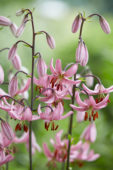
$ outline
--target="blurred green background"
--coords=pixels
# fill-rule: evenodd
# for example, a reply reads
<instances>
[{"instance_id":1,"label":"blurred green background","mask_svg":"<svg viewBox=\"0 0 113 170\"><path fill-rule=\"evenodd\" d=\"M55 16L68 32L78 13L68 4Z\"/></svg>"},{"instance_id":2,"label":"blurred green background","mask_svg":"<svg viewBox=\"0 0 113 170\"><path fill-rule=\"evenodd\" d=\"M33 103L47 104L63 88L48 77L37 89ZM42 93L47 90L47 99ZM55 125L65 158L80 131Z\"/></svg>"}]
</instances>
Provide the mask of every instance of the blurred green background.
<instances>
[{"instance_id":1,"label":"blurred green background","mask_svg":"<svg viewBox=\"0 0 113 170\"><path fill-rule=\"evenodd\" d=\"M36 51L40 51L46 62L49 66L50 60L53 56L54 60L54 64L57 58L61 58L63 62L63 68L67 64L75 61L75 50L77 46L78 40L78 34L71 34L71 26L74 19L78 12L82 12L85 11L86 15L94 13L98 13L102 15L106 18L110 25L112 32L113 28L113 1L107 0L68 0L62 1L58 0L54 1L42 0L0 0L0 15L8 17L19 26L23 17L24 16L16 17L15 12L22 8L35 8L34 13L35 24L35 28L37 31L44 30L51 34L55 38L56 44L56 49L52 50L49 48L43 35L37 36L36 45ZM99 76L103 83L105 87L110 87L113 83L113 33L107 35L102 31L97 18L95 17L90 20L93 22L86 22L84 26L83 33L83 38L87 46L89 53L89 60L88 64L95 75ZM108 107L99 112L99 118L96 122L97 128L97 138L96 143L92 144L92 148L102 156L96 161L91 163L84 163L84 166L80 169L87 170L113 170L113 94L111 94L110 97L111 102ZM28 170L28 161L29 163L27 152L24 144L20 144L18 147L14 162L13 160L9 165L9 170ZM33 123L33 128L36 135L37 141L41 147L43 142L50 144L49 139L54 138L55 132L47 132L44 128L44 124L41 120ZM12 35L9 29L5 27L4 29L0 31L0 49L7 47L11 47L17 40ZM23 65L29 69L31 69L31 53L30 49L20 44L18 50L18 54L20 55ZM43 153L37 153L33 157L33 170L43 170L47 169L46 164L47 160ZM5 51L0 54L0 63L3 67L5 71L6 81L8 72L12 67L10 63L7 59L7 53L9 52ZM79 134L83 131L84 127L86 127L89 122L77 124L74 116L73 133L77 143ZM31 41L31 28L30 23L27 23L25 30L23 34L19 39L23 39L30 43ZM64 129L64 132L67 132L68 118L67 120L59 121L58 123L60 126L58 130ZM78 169L77 165L72 169ZM61 165L58 165L58 169L60 169Z\"/></svg>"}]
</instances>

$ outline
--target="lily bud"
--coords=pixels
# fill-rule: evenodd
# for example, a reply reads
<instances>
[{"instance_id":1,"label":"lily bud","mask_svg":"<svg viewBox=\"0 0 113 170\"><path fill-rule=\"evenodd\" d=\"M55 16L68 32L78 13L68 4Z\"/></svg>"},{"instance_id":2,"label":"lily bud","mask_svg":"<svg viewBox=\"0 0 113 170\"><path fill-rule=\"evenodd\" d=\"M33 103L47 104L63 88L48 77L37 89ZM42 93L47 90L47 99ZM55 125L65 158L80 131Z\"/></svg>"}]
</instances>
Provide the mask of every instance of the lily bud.
<instances>
[{"instance_id":1,"label":"lily bud","mask_svg":"<svg viewBox=\"0 0 113 170\"><path fill-rule=\"evenodd\" d=\"M44 60L43 60L41 56L39 56L37 66L37 70L39 78L45 76L47 72L47 66Z\"/></svg>"},{"instance_id":2,"label":"lily bud","mask_svg":"<svg viewBox=\"0 0 113 170\"><path fill-rule=\"evenodd\" d=\"M14 44L10 49L8 55L8 59L11 60L15 57L17 49L17 44Z\"/></svg>"},{"instance_id":3,"label":"lily bud","mask_svg":"<svg viewBox=\"0 0 113 170\"><path fill-rule=\"evenodd\" d=\"M13 35L16 36L16 34L18 27L17 28L16 24L12 23L10 26L10 29Z\"/></svg>"},{"instance_id":4,"label":"lily bud","mask_svg":"<svg viewBox=\"0 0 113 170\"><path fill-rule=\"evenodd\" d=\"M88 60L88 51L86 46L85 43L81 40L78 45L76 52L76 61L78 64L79 62L81 66L85 66L87 64Z\"/></svg>"},{"instance_id":5,"label":"lily bud","mask_svg":"<svg viewBox=\"0 0 113 170\"><path fill-rule=\"evenodd\" d=\"M16 33L16 37L17 37L21 36L24 30L26 23L28 20L28 15L25 15L25 16L21 24Z\"/></svg>"},{"instance_id":6,"label":"lily bud","mask_svg":"<svg viewBox=\"0 0 113 170\"><path fill-rule=\"evenodd\" d=\"M5 26L10 26L12 22L7 18L3 16L0 16L0 25Z\"/></svg>"},{"instance_id":7,"label":"lily bud","mask_svg":"<svg viewBox=\"0 0 113 170\"><path fill-rule=\"evenodd\" d=\"M8 88L9 92L9 93L12 97L15 96L18 90L18 81L16 76L14 76L11 80L9 84L9 88L8 86L9 90Z\"/></svg>"},{"instance_id":8,"label":"lily bud","mask_svg":"<svg viewBox=\"0 0 113 170\"><path fill-rule=\"evenodd\" d=\"M13 65L16 70L20 70L21 68L21 60L19 56L18 55L17 53L12 60L11 60Z\"/></svg>"},{"instance_id":9,"label":"lily bud","mask_svg":"<svg viewBox=\"0 0 113 170\"><path fill-rule=\"evenodd\" d=\"M72 33L76 33L80 27L82 19L81 21L81 19L80 15L77 15L74 20L72 26Z\"/></svg>"},{"instance_id":10,"label":"lily bud","mask_svg":"<svg viewBox=\"0 0 113 170\"><path fill-rule=\"evenodd\" d=\"M110 27L108 23L104 17L100 16L99 15L99 19L100 25L103 31L107 34L109 34L111 31Z\"/></svg>"},{"instance_id":11,"label":"lily bud","mask_svg":"<svg viewBox=\"0 0 113 170\"><path fill-rule=\"evenodd\" d=\"M14 138L14 134L12 129L8 123L3 120L1 120L1 126L3 134L8 138L6 139L12 140Z\"/></svg>"},{"instance_id":12,"label":"lily bud","mask_svg":"<svg viewBox=\"0 0 113 170\"><path fill-rule=\"evenodd\" d=\"M55 47L55 42L54 38L47 33L46 34L46 39L48 44L51 49L54 49Z\"/></svg>"},{"instance_id":13,"label":"lily bud","mask_svg":"<svg viewBox=\"0 0 113 170\"><path fill-rule=\"evenodd\" d=\"M0 64L0 84L2 84L4 80L4 72L2 66Z\"/></svg>"}]
</instances>

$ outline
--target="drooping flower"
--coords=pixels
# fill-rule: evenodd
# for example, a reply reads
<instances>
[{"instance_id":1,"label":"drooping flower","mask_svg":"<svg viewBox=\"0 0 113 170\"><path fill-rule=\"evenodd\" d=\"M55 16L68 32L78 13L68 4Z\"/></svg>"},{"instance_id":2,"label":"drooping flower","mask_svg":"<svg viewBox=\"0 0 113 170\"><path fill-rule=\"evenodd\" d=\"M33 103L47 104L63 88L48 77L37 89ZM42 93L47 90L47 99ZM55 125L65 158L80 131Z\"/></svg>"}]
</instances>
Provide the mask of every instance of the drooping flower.
<instances>
[{"instance_id":1,"label":"drooping flower","mask_svg":"<svg viewBox=\"0 0 113 170\"><path fill-rule=\"evenodd\" d=\"M46 39L48 44L51 49L54 49L55 47L55 42L54 38L47 33L46 34Z\"/></svg>"},{"instance_id":2,"label":"drooping flower","mask_svg":"<svg viewBox=\"0 0 113 170\"><path fill-rule=\"evenodd\" d=\"M18 54L16 54L12 60L11 60L13 65L16 70L20 70L21 68L21 60Z\"/></svg>"},{"instance_id":3,"label":"drooping flower","mask_svg":"<svg viewBox=\"0 0 113 170\"><path fill-rule=\"evenodd\" d=\"M28 151L29 151L29 130L28 132L23 134L20 138L16 137L14 139L14 143L25 143ZM39 145L36 140L36 138L34 132L32 132L32 154L35 154L36 150L39 152L41 152L41 149Z\"/></svg>"},{"instance_id":4,"label":"drooping flower","mask_svg":"<svg viewBox=\"0 0 113 170\"><path fill-rule=\"evenodd\" d=\"M70 111L66 114L62 116L62 115L64 111L62 104L59 102L57 106L55 107L50 106L46 107L45 112L43 112L41 111L41 107L39 104L38 108L38 112L39 116L34 117L33 120L35 120L40 119L45 120L45 128L47 131L50 125L50 121L52 123L51 128L51 130L57 130L58 126L59 125L55 125L54 121L59 120L65 119L66 118L72 114L74 113L71 111Z\"/></svg>"},{"instance_id":5,"label":"drooping flower","mask_svg":"<svg viewBox=\"0 0 113 170\"><path fill-rule=\"evenodd\" d=\"M97 103L93 97L94 96L89 96L88 98L83 101L81 99L79 95L79 93L80 92L76 91L75 96L76 101L79 106L76 106L72 104L69 105L75 110L78 111L85 111L85 115L84 120L87 120L88 118L88 111L89 113L89 118L90 122L92 117L94 121L97 117L98 119L98 113L97 111L107 106L109 98L109 94L102 100ZM95 112L97 113L94 113Z\"/></svg>"}]
</instances>

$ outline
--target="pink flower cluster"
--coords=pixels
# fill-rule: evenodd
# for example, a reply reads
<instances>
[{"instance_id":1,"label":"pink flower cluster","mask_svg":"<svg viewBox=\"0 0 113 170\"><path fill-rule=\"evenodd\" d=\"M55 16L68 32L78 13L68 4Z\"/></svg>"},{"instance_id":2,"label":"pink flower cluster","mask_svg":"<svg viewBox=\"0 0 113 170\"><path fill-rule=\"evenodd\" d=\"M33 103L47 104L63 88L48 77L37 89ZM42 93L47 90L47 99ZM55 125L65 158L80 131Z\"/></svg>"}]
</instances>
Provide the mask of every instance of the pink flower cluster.
<instances>
[{"instance_id":1,"label":"pink flower cluster","mask_svg":"<svg viewBox=\"0 0 113 170\"><path fill-rule=\"evenodd\" d=\"M6 111L9 117L10 118L16 120L15 133L8 123L1 118L0 147L0 166L10 161L15 158L10 154L14 152L14 148L10 149L10 146L14 143L25 143L29 153L30 148L28 147L32 146L32 154L34 154L36 150L41 151L41 147L37 144L34 132L28 128L28 123L38 120L43 120L45 129L55 131L59 128L57 121L62 120L70 116L74 115L74 111L77 110L77 121L79 122L89 120L90 124L84 131L80 137L80 141L76 144L71 144L69 156L70 162L72 163L76 161L80 166L83 161L92 161L96 160L99 156L99 154L95 154L93 150L90 150L90 144L96 140L96 128L94 122L98 117L98 111L103 108L107 106L109 102L109 93L113 92L113 86L106 88L103 86L99 78L92 74L90 70L85 74L78 73L78 69L79 63L85 70L85 67L88 62L89 57L87 48L82 38L82 33L83 25L87 20L95 15L99 16L99 21L102 29L106 34L110 34L110 29L109 25L105 19L101 16L97 14L93 14L84 19L83 14L78 14L74 20L72 27L72 32L75 33L80 29L79 39L78 46L76 50L76 62L66 65L64 69L62 67L61 59L57 59L54 67L53 60L52 58L48 67L44 60L39 52L34 53L34 38L32 45L22 40L17 41L9 50L8 54L8 58L11 62L16 72L15 74L12 73L8 75L9 81L7 84L4 80L4 70L0 64L0 85L8 84L7 91L6 93L1 87L0 90L0 109ZM52 36L49 35L46 31L42 31L34 32L34 26L32 12L28 9L22 9L15 14L18 16L25 14L22 21L21 25L18 27L9 19L0 15L0 25L9 27L15 37L20 37L24 31L27 22L31 20L33 32L33 38L41 34L45 35L47 43L51 49L55 49L55 42ZM55 141L52 139L50 140L54 148L53 153L49 150L46 143L43 144L44 153L48 157L49 163L56 167L56 162L66 162L68 155L69 142L68 138L61 140L61 136L64 130L60 130L55 137ZM23 43L29 47L32 51L32 73L29 73L22 65L20 57L17 53L18 44ZM70 110L65 110L65 100L72 101L70 105ZM93 87L94 77L98 82L94 90L89 89L88 85ZM33 98L31 97L31 106L29 103L28 96L29 98L28 92L31 86L31 96L33 95ZM20 138L15 134L19 130L24 132ZM26 77L26 79L18 78L18 74L24 74ZM35 62L38 76L34 75ZM71 137L70 142L72 142L73 137ZM83 82L86 81L86 86ZM31 145L30 145L30 137L31 139ZM80 97L84 95L84 98Z\"/></svg>"}]
</instances>

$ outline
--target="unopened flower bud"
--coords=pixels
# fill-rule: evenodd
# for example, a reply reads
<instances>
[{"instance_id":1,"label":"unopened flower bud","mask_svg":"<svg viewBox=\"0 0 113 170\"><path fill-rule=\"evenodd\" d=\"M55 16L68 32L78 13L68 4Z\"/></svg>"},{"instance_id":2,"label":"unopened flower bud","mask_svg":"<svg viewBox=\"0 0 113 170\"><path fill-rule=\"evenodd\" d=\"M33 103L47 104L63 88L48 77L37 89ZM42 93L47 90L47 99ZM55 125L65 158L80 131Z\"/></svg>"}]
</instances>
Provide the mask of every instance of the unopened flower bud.
<instances>
[{"instance_id":1,"label":"unopened flower bud","mask_svg":"<svg viewBox=\"0 0 113 170\"><path fill-rule=\"evenodd\" d=\"M47 70L47 66L45 62L42 58L43 57L39 56L37 66L37 70L39 78L44 76L45 74L46 76Z\"/></svg>"},{"instance_id":2,"label":"unopened flower bud","mask_svg":"<svg viewBox=\"0 0 113 170\"><path fill-rule=\"evenodd\" d=\"M16 24L12 23L10 26L10 29L13 35L16 36L16 34L18 27L17 28Z\"/></svg>"},{"instance_id":3,"label":"unopened flower bud","mask_svg":"<svg viewBox=\"0 0 113 170\"><path fill-rule=\"evenodd\" d=\"M109 34L111 31L110 27L108 23L104 17L100 16L99 15L99 19L100 25L103 31L107 34Z\"/></svg>"},{"instance_id":4,"label":"unopened flower bud","mask_svg":"<svg viewBox=\"0 0 113 170\"><path fill-rule=\"evenodd\" d=\"M55 47L55 41L53 37L46 33L46 39L48 44L51 49L54 49Z\"/></svg>"},{"instance_id":5,"label":"unopened flower bud","mask_svg":"<svg viewBox=\"0 0 113 170\"><path fill-rule=\"evenodd\" d=\"M21 60L19 56L18 55L17 53L12 60L11 60L13 65L16 70L20 70L21 68Z\"/></svg>"},{"instance_id":6,"label":"unopened flower bud","mask_svg":"<svg viewBox=\"0 0 113 170\"><path fill-rule=\"evenodd\" d=\"M12 140L14 136L13 130L12 129L8 123L3 120L1 120L1 126L3 134L8 138L6 139Z\"/></svg>"},{"instance_id":7,"label":"unopened flower bud","mask_svg":"<svg viewBox=\"0 0 113 170\"><path fill-rule=\"evenodd\" d=\"M3 16L0 16L0 25L5 26L10 26L12 22L7 18Z\"/></svg>"},{"instance_id":8,"label":"unopened flower bud","mask_svg":"<svg viewBox=\"0 0 113 170\"><path fill-rule=\"evenodd\" d=\"M17 44L14 44L10 49L8 55L8 59L11 60L15 57L17 49Z\"/></svg>"},{"instance_id":9,"label":"unopened flower bud","mask_svg":"<svg viewBox=\"0 0 113 170\"><path fill-rule=\"evenodd\" d=\"M80 15L77 15L74 20L72 26L72 33L76 33L80 27L81 22L81 18Z\"/></svg>"},{"instance_id":10,"label":"unopened flower bud","mask_svg":"<svg viewBox=\"0 0 113 170\"><path fill-rule=\"evenodd\" d=\"M0 64L0 84L2 84L4 80L4 72L2 66Z\"/></svg>"},{"instance_id":11,"label":"unopened flower bud","mask_svg":"<svg viewBox=\"0 0 113 170\"><path fill-rule=\"evenodd\" d=\"M78 64L79 62L81 66L85 66L87 64L88 60L88 51L86 46L84 42L82 41L80 41L77 48L76 53L76 61Z\"/></svg>"},{"instance_id":12,"label":"unopened flower bud","mask_svg":"<svg viewBox=\"0 0 113 170\"><path fill-rule=\"evenodd\" d=\"M25 16L21 24L16 33L16 37L17 37L21 36L24 30L26 23L28 20L28 15L25 15Z\"/></svg>"},{"instance_id":13,"label":"unopened flower bud","mask_svg":"<svg viewBox=\"0 0 113 170\"><path fill-rule=\"evenodd\" d=\"M18 90L18 81L16 76L14 76L11 80L9 84L8 91L9 89L9 93L12 97L15 96Z\"/></svg>"}]
</instances>

